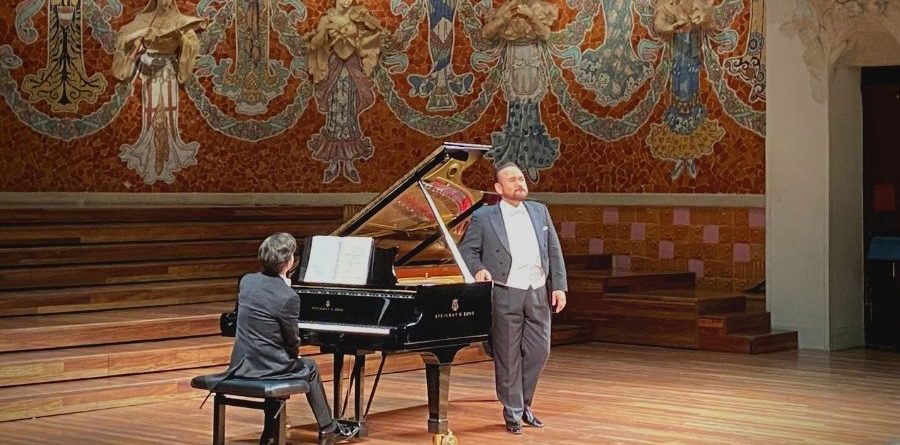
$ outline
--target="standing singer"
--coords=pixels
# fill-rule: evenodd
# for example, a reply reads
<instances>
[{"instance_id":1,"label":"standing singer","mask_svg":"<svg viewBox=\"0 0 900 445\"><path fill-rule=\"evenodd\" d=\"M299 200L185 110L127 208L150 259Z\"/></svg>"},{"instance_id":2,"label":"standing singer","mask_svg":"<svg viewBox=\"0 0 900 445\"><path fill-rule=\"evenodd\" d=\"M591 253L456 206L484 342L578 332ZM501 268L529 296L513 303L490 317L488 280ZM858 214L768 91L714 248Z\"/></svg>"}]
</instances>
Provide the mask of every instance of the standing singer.
<instances>
[{"instance_id":1,"label":"standing singer","mask_svg":"<svg viewBox=\"0 0 900 445\"><path fill-rule=\"evenodd\" d=\"M535 201L526 201L528 190L523 172L514 163L505 163L497 169L494 188L503 198L499 204L478 209L473 215L460 248L463 259L477 281L496 281L493 294L491 340L495 366L495 380L497 396L502 405L506 430L513 434L522 434L522 422L538 429L544 425L534 414L531 407L538 380L550 353L551 309L558 313L565 307L567 286L565 267L560 243L546 206ZM547 299L548 287L551 295Z\"/></svg>"}]
</instances>

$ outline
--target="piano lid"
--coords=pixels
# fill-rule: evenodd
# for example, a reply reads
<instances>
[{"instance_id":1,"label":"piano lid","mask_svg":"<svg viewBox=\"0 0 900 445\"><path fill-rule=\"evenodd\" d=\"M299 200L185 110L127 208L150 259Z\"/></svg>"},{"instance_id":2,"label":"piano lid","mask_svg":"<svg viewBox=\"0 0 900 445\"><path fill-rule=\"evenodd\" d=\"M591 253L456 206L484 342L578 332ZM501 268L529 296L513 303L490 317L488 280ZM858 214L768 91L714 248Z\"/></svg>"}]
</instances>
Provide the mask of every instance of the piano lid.
<instances>
[{"instance_id":1,"label":"piano lid","mask_svg":"<svg viewBox=\"0 0 900 445\"><path fill-rule=\"evenodd\" d=\"M481 159L491 146L454 143L445 143L393 185L331 234L339 236L365 236L375 238L375 246L383 248L399 248L395 265L432 265L461 263L455 250L464 232L465 225L460 224L485 202L496 202L496 194L468 188L462 181L463 172L470 166ZM445 233L438 222L438 218L444 224Z\"/></svg>"}]
</instances>

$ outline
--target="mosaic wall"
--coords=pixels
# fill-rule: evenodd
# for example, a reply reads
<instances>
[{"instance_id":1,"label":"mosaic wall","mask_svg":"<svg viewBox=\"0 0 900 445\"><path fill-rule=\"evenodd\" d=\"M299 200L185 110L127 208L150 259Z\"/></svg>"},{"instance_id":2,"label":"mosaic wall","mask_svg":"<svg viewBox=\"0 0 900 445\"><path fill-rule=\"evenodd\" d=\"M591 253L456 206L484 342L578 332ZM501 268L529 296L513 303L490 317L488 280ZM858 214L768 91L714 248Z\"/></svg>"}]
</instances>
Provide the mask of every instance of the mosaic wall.
<instances>
[{"instance_id":1,"label":"mosaic wall","mask_svg":"<svg viewBox=\"0 0 900 445\"><path fill-rule=\"evenodd\" d=\"M743 290L758 284L765 276L765 210L761 208L697 208L566 206L551 206L551 211L566 254L604 253L613 255L614 267L636 271L693 271L697 278L697 287L718 290Z\"/></svg>"},{"instance_id":2,"label":"mosaic wall","mask_svg":"<svg viewBox=\"0 0 900 445\"><path fill-rule=\"evenodd\" d=\"M15 6L0 9L0 92L1 96L0 191L130 192L354 192L382 190L444 140L493 144L492 161L517 161L542 191L574 192L764 193L765 72L763 0L506 0L375 0L179 0L172 7L172 0L13 0Z\"/></svg>"}]
</instances>

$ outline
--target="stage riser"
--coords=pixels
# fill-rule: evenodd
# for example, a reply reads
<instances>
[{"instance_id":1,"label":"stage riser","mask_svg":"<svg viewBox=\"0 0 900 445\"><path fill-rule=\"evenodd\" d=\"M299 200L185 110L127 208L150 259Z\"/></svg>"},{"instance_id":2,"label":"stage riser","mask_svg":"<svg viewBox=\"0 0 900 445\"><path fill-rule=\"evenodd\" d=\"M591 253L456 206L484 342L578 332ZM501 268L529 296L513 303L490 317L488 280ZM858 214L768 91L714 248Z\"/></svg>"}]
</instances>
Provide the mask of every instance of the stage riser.
<instances>
[{"instance_id":1,"label":"stage riser","mask_svg":"<svg viewBox=\"0 0 900 445\"><path fill-rule=\"evenodd\" d=\"M333 222L343 220L343 207L339 206L316 207L310 206L214 206L142 207L125 206L87 207L82 208L72 207L19 207L5 208L0 216L0 225L58 225L78 223L105 224L128 223L167 222L175 221L188 222L266 221L292 221L296 220Z\"/></svg>"},{"instance_id":2,"label":"stage riser","mask_svg":"<svg viewBox=\"0 0 900 445\"><path fill-rule=\"evenodd\" d=\"M233 309L233 302L210 303L96 312L80 314L64 314L0 319L0 352L20 351L116 343L173 338L205 336L219 333L219 313Z\"/></svg>"},{"instance_id":3,"label":"stage riser","mask_svg":"<svg viewBox=\"0 0 900 445\"><path fill-rule=\"evenodd\" d=\"M173 242L185 242L232 239L237 240L256 239L260 240L273 233L287 231L299 237L326 232L333 228L334 223L299 221L261 222L243 222L151 223L96 225L30 226L14 226L0 227L0 246L63 246L110 243Z\"/></svg>"},{"instance_id":4,"label":"stage riser","mask_svg":"<svg viewBox=\"0 0 900 445\"><path fill-rule=\"evenodd\" d=\"M61 267L39 267L23 269L8 269L0 271L0 290L16 290L58 288L111 285L129 283L164 282L235 277L257 270L258 262L254 256L245 258L186 260L160 262L89 265L73 265ZM4 297L0 292L0 298Z\"/></svg>"},{"instance_id":5,"label":"stage riser","mask_svg":"<svg viewBox=\"0 0 900 445\"><path fill-rule=\"evenodd\" d=\"M697 312L702 315L707 314L721 313L742 312L749 311L748 303L746 297L742 295L736 295L738 296L724 297L717 299L704 300L698 303Z\"/></svg>"},{"instance_id":6,"label":"stage riser","mask_svg":"<svg viewBox=\"0 0 900 445\"><path fill-rule=\"evenodd\" d=\"M768 335L771 327L770 316L765 310L765 296L750 299L742 294L695 289L693 273L638 272L611 270L592 270L585 267L582 259L580 268L573 269L569 275L569 300L567 312L560 318L567 322L587 325L592 328L593 340L616 343L747 353L758 353L796 348L796 332Z\"/></svg>"},{"instance_id":7,"label":"stage riser","mask_svg":"<svg viewBox=\"0 0 900 445\"><path fill-rule=\"evenodd\" d=\"M199 257L210 258L254 257L259 244L259 239L241 240L159 243L94 245L5 248L0 250L0 267L30 267L90 264L102 264L121 262L174 260L191 260Z\"/></svg>"},{"instance_id":8,"label":"stage riser","mask_svg":"<svg viewBox=\"0 0 900 445\"><path fill-rule=\"evenodd\" d=\"M593 326L593 341L654 346L697 349L697 327L695 319L686 318L682 319L674 318L667 319L635 316L620 316L600 319Z\"/></svg>"},{"instance_id":9,"label":"stage riser","mask_svg":"<svg viewBox=\"0 0 900 445\"><path fill-rule=\"evenodd\" d=\"M14 353L4 354L4 363L0 363L0 387L103 377L140 373L145 373L220 365L228 362L232 346L232 339L220 337L203 337L197 338L171 340L93 347L70 348L48 351Z\"/></svg>"},{"instance_id":10,"label":"stage riser","mask_svg":"<svg viewBox=\"0 0 900 445\"><path fill-rule=\"evenodd\" d=\"M625 277L610 277L604 284L604 292L638 292L646 290L669 289L680 289L693 287L695 283L695 277L693 273L647 273L646 275Z\"/></svg>"},{"instance_id":11,"label":"stage riser","mask_svg":"<svg viewBox=\"0 0 900 445\"><path fill-rule=\"evenodd\" d=\"M585 325L561 324L554 321L552 328L551 342L554 346L559 345L572 344L590 342L593 338L593 334L592 330L589 326Z\"/></svg>"},{"instance_id":12,"label":"stage riser","mask_svg":"<svg viewBox=\"0 0 900 445\"><path fill-rule=\"evenodd\" d=\"M756 314L733 314L717 316L713 315L701 316L698 321L698 326L706 332L715 335L726 335L740 332L753 331L758 332L771 330L770 313L758 313Z\"/></svg>"},{"instance_id":13,"label":"stage riser","mask_svg":"<svg viewBox=\"0 0 900 445\"><path fill-rule=\"evenodd\" d=\"M50 314L115 309L227 301L234 301L237 293L237 278L231 277L207 280L180 281L172 283L142 283L122 285L98 286L42 290L31 290L0 292L0 316Z\"/></svg>"},{"instance_id":14,"label":"stage riser","mask_svg":"<svg viewBox=\"0 0 900 445\"><path fill-rule=\"evenodd\" d=\"M199 398L205 394L190 387L190 378L195 375L222 372L225 368L226 359L221 366L190 369L149 374L95 379L37 385L29 385L28 390L12 392L20 388L7 388L0 390L0 421L5 421L149 403L184 398ZM389 356L386 361L384 370L386 374L424 369L424 363L418 353L407 353ZM489 360L478 344L464 349L457 354L454 364L472 363ZM307 355L316 360L323 381L332 382L333 368L333 357L328 354ZM380 353L367 356L366 376L375 376L380 360ZM352 360L345 363L345 368L349 371Z\"/></svg>"},{"instance_id":15,"label":"stage riser","mask_svg":"<svg viewBox=\"0 0 900 445\"><path fill-rule=\"evenodd\" d=\"M699 349L708 351L731 352L750 354L755 354L796 349L798 345L797 331L774 331L756 334L732 335L718 335L714 331L706 332L701 328L699 340Z\"/></svg>"},{"instance_id":16,"label":"stage riser","mask_svg":"<svg viewBox=\"0 0 900 445\"><path fill-rule=\"evenodd\" d=\"M233 339L215 336L156 341L115 345L89 346L45 351L10 353L4 355L4 362L0 364L0 387L133 374L202 367L228 363ZM568 325L553 326L552 341L554 345L567 344L590 341L591 331L585 327ZM489 359L475 348L467 348L460 352L460 356ZM301 348L301 356L315 356L319 354L318 347L306 345ZM417 361L415 365L412 369L419 369Z\"/></svg>"}]
</instances>

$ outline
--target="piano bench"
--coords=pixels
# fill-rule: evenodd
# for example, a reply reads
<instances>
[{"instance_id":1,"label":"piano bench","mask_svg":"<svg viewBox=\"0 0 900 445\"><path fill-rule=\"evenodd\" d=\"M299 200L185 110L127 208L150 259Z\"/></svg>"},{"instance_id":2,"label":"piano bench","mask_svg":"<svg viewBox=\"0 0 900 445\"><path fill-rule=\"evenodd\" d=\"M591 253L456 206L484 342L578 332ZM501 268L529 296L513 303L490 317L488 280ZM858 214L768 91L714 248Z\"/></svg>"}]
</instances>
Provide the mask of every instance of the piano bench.
<instances>
[{"instance_id":1,"label":"piano bench","mask_svg":"<svg viewBox=\"0 0 900 445\"><path fill-rule=\"evenodd\" d=\"M225 406L229 405L260 410L264 410L264 430L274 431L274 443L278 445L285 445L286 437L286 415L284 415L284 405L291 396L297 394L304 394L309 392L309 385L304 380L243 379L231 378L223 381L224 374L211 374L194 377L191 382L191 387L209 391L214 394L213 427L213 445L225 445ZM261 401L245 400L245 398L264 399Z\"/></svg>"}]
</instances>

